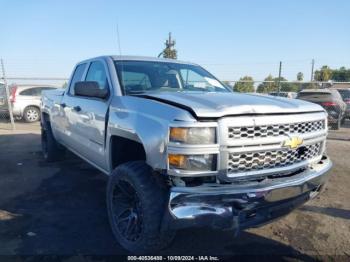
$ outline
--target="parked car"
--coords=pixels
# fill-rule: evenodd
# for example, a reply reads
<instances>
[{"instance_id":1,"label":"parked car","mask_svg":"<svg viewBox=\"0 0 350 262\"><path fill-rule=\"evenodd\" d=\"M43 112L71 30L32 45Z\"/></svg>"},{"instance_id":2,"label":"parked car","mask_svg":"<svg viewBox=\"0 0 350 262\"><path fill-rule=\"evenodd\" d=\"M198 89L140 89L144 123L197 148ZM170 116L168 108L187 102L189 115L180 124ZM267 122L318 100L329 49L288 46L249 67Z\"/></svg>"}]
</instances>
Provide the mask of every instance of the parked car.
<instances>
[{"instance_id":1,"label":"parked car","mask_svg":"<svg viewBox=\"0 0 350 262\"><path fill-rule=\"evenodd\" d=\"M346 117L348 119L350 119L350 88L336 88L336 89L340 94L343 100L346 104L347 105L345 113L345 117L343 118L345 121Z\"/></svg>"},{"instance_id":2,"label":"parked car","mask_svg":"<svg viewBox=\"0 0 350 262\"><path fill-rule=\"evenodd\" d=\"M0 81L0 118L7 118L9 116L8 113L8 108L7 103L6 92L4 83Z\"/></svg>"},{"instance_id":3,"label":"parked car","mask_svg":"<svg viewBox=\"0 0 350 262\"><path fill-rule=\"evenodd\" d=\"M4 84L0 81L0 109L5 103L6 98Z\"/></svg>"},{"instance_id":4,"label":"parked car","mask_svg":"<svg viewBox=\"0 0 350 262\"><path fill-rule=\"evenodd\" d=\"M295 98L297 97L297 93L295 92L270 92L269 95L282 97L291 98Z\"/></svg>"},{"instance_id":5,"label":"parked car","mask_svg":"<svg viewBox=\"0 0 350 262\"><path fill-rule=\"evenodd\" d=\"M13 116L17 118L21 118L28 122L32 122L39 121L41 115L40 111L41 97L41 92L45 90L50 90L58 88L53 86L28 85L13 85L9 87L10 93L10 101L12 106Z\"/></svg>"},{"instance_id":6,"label":"parked car","mask_svg":"<svg viewBox=\"0 0 350 262\"><path fill-rule=\"evenodd\" d=\"M261 95L234 93L207 71L195 64L175 60L138 57L105 56L82 61L75 67L66 90L44 91L42 101L42 147L44 158L49 162L62 159L65 148L70 150L109 176L106 197L109 221L115 237L123 247L133 252L151 252L168 246L179 228L210 227L238 232L247 228L260 225L284 215L318 194L328 178L331 162L325 153L327 129L326 124L327 114L321 106L301 100L281 98L277 99Z\"/></svg>"},{"instance_id":7,"label":"parked car","mask_svg":"<svg viewBox=\"0 0 350 262\"><path fill-rule=\"evenodd\" d=\"M345 116L346 105L338 91L334 89L305 89L298 93L297 98L315 103L320 105L325 108L328 113L328 124L334 129L339 129L343 120Z\"/></svg>"}]
</instances>

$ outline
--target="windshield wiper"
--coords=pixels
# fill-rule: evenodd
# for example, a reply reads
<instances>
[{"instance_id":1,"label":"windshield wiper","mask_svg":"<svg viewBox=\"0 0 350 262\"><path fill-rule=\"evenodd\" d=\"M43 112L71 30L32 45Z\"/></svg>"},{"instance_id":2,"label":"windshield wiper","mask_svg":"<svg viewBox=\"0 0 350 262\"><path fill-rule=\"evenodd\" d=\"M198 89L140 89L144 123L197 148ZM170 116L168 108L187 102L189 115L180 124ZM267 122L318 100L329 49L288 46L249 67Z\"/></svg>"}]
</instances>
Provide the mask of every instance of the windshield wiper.
<instances>
[{"instance_id":1,"label":"windshield wiper","mask_svg":"<svg viewBox=\"0 0 350 262\"><path fill-rule=\"evenodd\" d=\"M129 95L133 95L142 94L146 92L144 91L137 91L133 90L135 91L127 91L127 94Z\"/></svg>"}]
</instances>

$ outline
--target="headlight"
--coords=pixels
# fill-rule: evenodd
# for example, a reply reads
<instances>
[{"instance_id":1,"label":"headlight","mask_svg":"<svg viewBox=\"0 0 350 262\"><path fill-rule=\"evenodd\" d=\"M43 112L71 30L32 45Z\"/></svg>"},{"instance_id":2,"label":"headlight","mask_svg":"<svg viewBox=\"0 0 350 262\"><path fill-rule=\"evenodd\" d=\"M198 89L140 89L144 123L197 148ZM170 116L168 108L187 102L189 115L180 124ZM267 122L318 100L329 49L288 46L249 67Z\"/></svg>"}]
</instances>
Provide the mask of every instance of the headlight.
<instances>
[{"instance_id":1,"label":"headlight","mask_svg":"<svg viewBox=\"0 0 350 262\"><path fill-rule=\"evenodd\" d=\"M170 129L170 133L169 138L170 142L175 142L187 144L215 144L216 142L216 136L215 127L191 127L187 128L179 127L171 127Z\"/></svg>"},{"instance_id":2,"label":"headlight","mask_svg":"<svg viewBox=\"0 0 350 262\"><path fill-rule=\"evenodd\" d=\"M168 156L169 168L172 169L179 169L191 171L215 171L216 169L216 155L212 154L198 155L189 155L173 154L169 154Z\"/></svg>"}]
</instances>

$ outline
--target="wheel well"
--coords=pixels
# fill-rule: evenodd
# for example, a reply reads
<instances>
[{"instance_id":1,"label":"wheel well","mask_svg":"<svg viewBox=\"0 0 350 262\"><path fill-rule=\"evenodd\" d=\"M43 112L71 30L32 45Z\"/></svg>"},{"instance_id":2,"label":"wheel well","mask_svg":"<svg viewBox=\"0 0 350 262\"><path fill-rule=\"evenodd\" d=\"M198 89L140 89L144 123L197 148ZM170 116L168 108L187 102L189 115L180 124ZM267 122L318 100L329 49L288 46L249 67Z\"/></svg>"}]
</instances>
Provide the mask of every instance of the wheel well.
<instances>
[{"instance_id":1,"label":"wheel well","mask_svg":"<svg viewBox=\"0 0 350 262\"><path fill-rule=\"evenodd\" d=\"M48 113L42 112L41 115L41 124L45 129L46 125L50 125L50 118Z\"/></svg>"},{"instance_id":2,"label":"wheel well","mask_svg":"<svg viewBox=\"0 0 350 262\"><path fill-rule=\"evenodd\" d=\"M39 107L36 105L29 105L25 107L23 111L23 112L27 109L31 107L33 107L39 110L40 113L40 107Z\"/></svg>"},{"instance_id":3,"label":"wheel well","mask_svg":"<svg viewBox=\"0 0 350 262\"><path fill-rule=\"evenodd\" d=\"M146 158L146 154L143 146L141 143L125 138L117 136L113 136L111 139L110 149L111 155L111 159L112 169L116 168L118 165L131 161L144 160L145 162Z\"/></svg>"},{"instance_id":4,"label":"wheel well","mask_svg":"<svg viewBox=\"0 0 350 262\"><path fill-rule=\"evenodd\" d=\"M42 117L43 121L48 122L50 122L49 114L44 112L42 112Z\"/></svg>"}]
</instances>

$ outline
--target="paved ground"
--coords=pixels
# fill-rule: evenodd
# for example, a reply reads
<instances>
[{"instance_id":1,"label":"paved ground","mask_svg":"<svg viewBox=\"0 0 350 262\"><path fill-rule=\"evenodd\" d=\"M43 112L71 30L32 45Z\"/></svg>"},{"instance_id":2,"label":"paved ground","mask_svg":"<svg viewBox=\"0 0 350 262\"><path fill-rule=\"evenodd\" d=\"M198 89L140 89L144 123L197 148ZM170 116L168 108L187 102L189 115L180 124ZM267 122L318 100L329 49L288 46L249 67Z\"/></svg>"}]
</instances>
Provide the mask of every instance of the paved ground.
<instances>
[{"instance_id":1,"label":"paved ground","mask_svg":"<svg viewBox=\"0 0 350 262\"><path fill-rule=\"evenodd\" d=\"M0 130L0 255L20 254L102 255L127 254L113 239L106 216L105 199L106 177L70 153L65 161L54 164L46 164L41 157L39 129L38 124L30 125L18 123L16 131ZM172 247L162 252L164 254L230 255L237 254L253 254L257 255L280 254L287 258L297 257L307 261L315 258L326 259L339 255L343 260L350 259L350 161L350 141L341 138L350 138L350 127L345 127L339 133L331 132L328 144L328 152L334 162L333 174L323 194L279 221L260 228L243 232L238 238L234 238L231 232L223 232L204 229L198 230L185 230L179 232Z\"/></svg>"}]
</instances>

